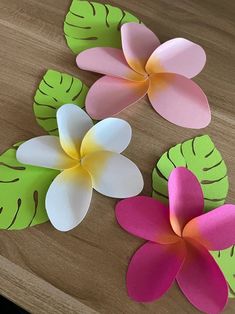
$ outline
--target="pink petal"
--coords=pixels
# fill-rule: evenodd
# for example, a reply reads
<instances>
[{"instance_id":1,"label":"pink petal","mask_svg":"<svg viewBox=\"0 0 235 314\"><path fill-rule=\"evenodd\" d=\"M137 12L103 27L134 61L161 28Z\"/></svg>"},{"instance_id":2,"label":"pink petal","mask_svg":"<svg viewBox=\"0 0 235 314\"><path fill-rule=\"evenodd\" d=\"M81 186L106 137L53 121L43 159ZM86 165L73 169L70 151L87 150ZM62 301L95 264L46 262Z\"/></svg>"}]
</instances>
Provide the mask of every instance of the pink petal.
<instances>
[{"instance_id":1,"label":"pink petal","mask_svg":"<svg viewBox=\"0 0 235 314\"><path fill-rule=\"evenodd\" d=\"M118 113L128 106L136 102L145 96L147 92L149 84L148 81L140 82L136 82L128 81L123 79L106 76L104 76L93 84L88 93L86 100L86 109L89 115L94 119L98 119L98 120L106 118Z\"/></svg>"},{"instance_id":2,"label":"pink petal","mask_svg":"<svg viewBox=\"0 0 235 314\"><path fill-rule=\"evenodd\" d=\"M141 196L137 196L123 200L118 203L116 207L116 217L118 222L121 226L123 228L130 233L147 240L160 243L174 243L180 239L174 234L170 224L169 217L169 209L158 201L150 197Z\"/></svg>"},{"instance_id":3,"label":"pink petal","mask_svg":"<svg viewBox=\"0 0 235 314\"><path fill-rule=\"evenodd\" d=\"M125 57L122 50L114 48L108 47L98 47L96 48L91 48L86 50L82 52L77 56L76 60L78 67L82 69L107 75L112 76L123 78L135 81L144 80L144 76L137 73L131 69L126 61Z\"/></svg>"},{"instance_id":4,"label":"pink petal","mask_svg":"<svg viewBox=\"0 0 235 314\"><path fill-rule=\"evenodd\" d=\"M184 76L173 74L161 73L163 74L152 75L150 81L150 87L148 92L149 100L156 111L167 120L179 126L198 129L206 127L210 123L211 115L209 105L206 96L198 85Z\"/></svg>"},{"instance_id":5,"label":"pink petal","mask_svg":"<svg viewBox=\"0 0 235 314\"><path fill-rule=\"evenodd\" d=\"M176 38L168 41L159 46L153 53L150 58L146 66L146 70L149 74L152 73L157 73L164 72L180 74L189 78L193 77L200 73L204 66L206 62L206 55L204 49L200 46L186 39L182 38Z\"/></svg>"},{"instance_id":6,"label":"pink petal","mask_svg":"<svg viewBox=\"0 0 235 314\"><path fill-rule=\"evenodd\" d=\"M224 205L222 206L202 215L191 220L185 227L182 236L192 238L198 241L203 245L209 250L222 250L227 248L235 244L235 205Z\"/></svg>"},{"instance_id":7,"label":"pink petal","mask_svg":"<svg viewBox=\"0 0 235 314\"><path fill-rule=\"evenodd\" d=\"M169 202L170 210L170 219L172 227L176 234L181 235L184 227L191 219L202 214L203 213L204 203L203 195L200 184L197 179L192 172L187 169L183 167L178 167L173 170L170 175L168 183Z\"/></svg>"},{"instance_id":8,"label":"pink petal","mask_svg":"<svg viewBox=\"0 0 235 314\"><path fill-rule=\"evenodd\" d=\"M228 296L228 287L225 279L218 265L208 251L201 245L194 243L187 244L187 253L185 261L176 278L181 290L192 304L201 311L210 314L216 314L221 313L227 302Z\"/></svg>"},{"instance_id":9,"label":"pink petal","mask_svg":"<svg viewBox=\"0 0 235 314\"><path fill-rule=\"evenodd\" d=\"M150 302L159 299L171 287L180 268L185 258L185 251L183 242L165 245L148 242L141 247L133 256L129 265L126 278L127 282L128 295L134 300L140 302Z\"/></svg>"},{"instance_id":10,"label":"pink petal","mask_svg":"<svg viewBox=\"0 0 235 314\"><path fill-rule=\"evenodd\" d=\"M122 45L123 51L126 59L131 68L138 72L142 74L146 74L145 66L149 58L154 51L160 44L160 42L156 35L149 29L145 25L141 24L133 23L128 23L121 26Z\"/></svg>"}]
</instances>

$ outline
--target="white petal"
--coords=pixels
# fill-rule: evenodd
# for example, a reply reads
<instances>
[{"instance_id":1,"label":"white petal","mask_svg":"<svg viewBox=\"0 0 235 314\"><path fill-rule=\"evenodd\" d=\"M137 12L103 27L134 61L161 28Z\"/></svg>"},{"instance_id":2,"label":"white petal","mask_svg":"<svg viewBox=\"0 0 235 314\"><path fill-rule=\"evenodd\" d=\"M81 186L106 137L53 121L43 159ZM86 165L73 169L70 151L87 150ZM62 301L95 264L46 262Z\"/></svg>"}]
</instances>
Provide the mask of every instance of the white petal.
<instances>
[{"instance_id":1,"label":"white petal","mask_svg":"<svg viewBox=\"0 0 235 314\"><path fill-rule=\"evenodd\" d=\"M78 225L84 218L89 208L91 200L92 194L92 183L91 178L88 172L81 167L76 167L71 169L64 171L55 178L48 190L46 197L46 208L48 216L51 222L55 228L61 231L67 231L72 229Z\"/></svg>"},{"instance_id":2,"label":"white petal","mask_svg":"<svg viewBox=\"0 0 235 314\"><path fill-rule=\"evenodd\" d=\"M24 164L28 164L30 165L43 167L62 170L61 169L71 168L76 165L77 161L69 157L63 150L60 144L59 138L55 136L41 136L39 137L33 138L27 141L20 145L17 151L16 156L18 161Z\"/></svg>"},{"instance_id":3,"label":"white petal","mask_svg":"<svg viewBox=\"0 0 235 314\"><path fill-rule=\"evenodd\" d=\"M143 180L141 172L135 164L127 158L117 153L104 151L100 151L92 154L87 155L82 161L82 166L91 174L93 187L99 192L107 196L119 198L125 198L137 195L142 191L143 187Z\"/></svg>"},{"instance_id":4,"label":"white petal","mask_svg":"<svg viewBox=\"0 0 235 314\"><path fill-rule=\"evenodd\" d=\"M132 133L131 127L128 122L124 120L116 118L108 118L101 121L92 127L87 133L84 138L82 142L81 149L81 156L84 156L88 154L93 153L97 151L105 151L103 150L110 151L120 153L129 145L131 139Z\"/></svg>"},{"instance_id":5,"label":"white petal","mask_svg":"<svg viewBox=\"0 0 235 314\"><path fill-rule=\"evenodd\" d=\"M84 110L73 104L67 104L60 107L57 112L57 121L61 145L65 152L70 156L74 158L79 158L80 145L84 136L87 132L93 125L92 119L88 115Z\"/></svg>"}]
</instances>

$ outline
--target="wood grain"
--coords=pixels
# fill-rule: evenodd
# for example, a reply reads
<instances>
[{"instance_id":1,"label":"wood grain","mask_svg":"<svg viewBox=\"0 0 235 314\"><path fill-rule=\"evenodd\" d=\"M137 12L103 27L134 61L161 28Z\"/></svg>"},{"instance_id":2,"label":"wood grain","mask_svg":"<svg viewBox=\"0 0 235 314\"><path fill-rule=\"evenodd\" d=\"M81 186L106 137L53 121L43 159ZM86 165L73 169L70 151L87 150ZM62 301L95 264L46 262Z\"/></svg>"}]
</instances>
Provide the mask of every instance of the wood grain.
<instances>
[{"instance_id":1,"label":"wood grain","mask_svg":"<svg viewBox=\"0 0 235 314\"><path fill-rule=\"evenodd\" d=\"M76 229L67 233L59 233L48 223L22 231L0 231L0 292L32 313L87 313L128 314L157 313L161 314L178 313L198 313L182 295L177 287L173 286L160 301L149 304L140 304L132 302L127 296L125 288L125 274L129 258L142 242L121 230L115 221L114 212L115 200L94 193L91 208L85 221ZM210 135L221 152L229 168L230 188L228 202L235 202L235 91L234 79L235 71L235 22L235 2L228 0L174 0L115 0L110 3L131 11L140 18L164 41L174 37L185 37L197 42L205 48L208 60L205 69L196 79L208 96L212 111L212 121L209 127L200 131L185 129L170 124L154 113L146 99L118 115L129 121L133 128L133 140L125 154L138 164L144 175L145 183L143 194L151 195L151 172L154 164L164 151L173 145L199 134L206 133ZM1 127L0 140L0 151L4 150L16 142L43 134L42 130L36 123L32 110L34 92L45 71L50 68L81 77L87 84L91 84L97 78L95 75L78 70L75 64L75 57L66 46L63 34L63 20L70 4L70 0L0 0L0 123ZM225 313L235 313L235 300L230 300Z\"/></svg>"}]
</instances>

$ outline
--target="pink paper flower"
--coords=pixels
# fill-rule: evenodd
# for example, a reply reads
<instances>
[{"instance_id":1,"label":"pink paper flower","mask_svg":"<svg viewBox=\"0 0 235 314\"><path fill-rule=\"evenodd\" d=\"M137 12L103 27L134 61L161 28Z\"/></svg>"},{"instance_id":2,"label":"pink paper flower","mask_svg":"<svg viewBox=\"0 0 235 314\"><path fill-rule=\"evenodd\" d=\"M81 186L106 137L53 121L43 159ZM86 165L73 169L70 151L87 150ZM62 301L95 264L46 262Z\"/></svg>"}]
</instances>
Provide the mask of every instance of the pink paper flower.
<instances>
[{"instance_id":1,"label":"pink paper flower","mask_svg":"<svg viewBox=\"0 0 235 314\"><path fill-rule=\"evenodd\" d=\"M175 280L189 301L200 310L211 314L220 313L226 304L228 297L228 287L225 279L219 267L209 252L215 250L224 250L235 243L235 205L225 205L203 214L204 201L202 192L199 182L193 174L185 168L176 168L170 175L168 186L169 196L169 208L153 198L141 196L127 199L118 203L116 209L116 216L119 223L128 232L149 241L137 250L130 262L127 273L127 287L129 296L139 302L148 302L159 299L170 287Z\"/></svg>"},{"instance_id":2,"label":"pink paper flower","mask_svg":"<svg viewBox=\"0 0 235 314\"><path fill-rule=\"evenodd\" d=\"M89 90L86 101L86 109L90 116L95 119L102 119L118 113L128 106L134 103L148 94L148 97L154 109L163 117L173 123L184 127L193 128L201 128L205 127L209 124L211 117L210 110L207 99L201 88L190 79L198 74L204 66L206 61L206 56L204 50L198 45L188 40L181 38L176 38L168 41L160 45L159 40L154 33L142 24L132 23L127 23L121 27L122 50L108 47L102 47L92 48L82 52L77 57L77 65L82 69L105 74L105 76L95 82L95 84Z\"/></svg>"}]
</instances>

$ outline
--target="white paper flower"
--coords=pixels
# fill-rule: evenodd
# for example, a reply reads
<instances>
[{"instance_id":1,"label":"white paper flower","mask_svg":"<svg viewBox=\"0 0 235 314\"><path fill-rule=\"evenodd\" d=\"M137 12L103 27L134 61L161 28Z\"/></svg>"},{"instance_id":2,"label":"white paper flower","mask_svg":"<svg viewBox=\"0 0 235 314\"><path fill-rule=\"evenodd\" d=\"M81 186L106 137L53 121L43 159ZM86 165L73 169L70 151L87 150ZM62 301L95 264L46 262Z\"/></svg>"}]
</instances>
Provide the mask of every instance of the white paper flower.
<instances>
[{"instance_id":1,"label":"white paper flower","mask_svg":"<svg viewBox=\"0 0 235 314\"><path fill-rule=\"evenodd\" d=\"M93 187L96 191L107 196L118 198L126 198L139 194L143 188L143 179L140 171L134 163L120 154L128 146L131 139L131 127L126 121L116 118L107 118L93 126L92 120L82 109L70 103L59 108L57 112L57 121L59 133L59 137L53 136L42 136L31 139L22 144L17 151L17 158L21 163L48 168L61 170L61 173L53 181L48 190L46 197L46 208L49 219L56 229L63 231L67 231L77 226L84 218L88 211L91 200Z\"/></svg>"}]
</instances>

